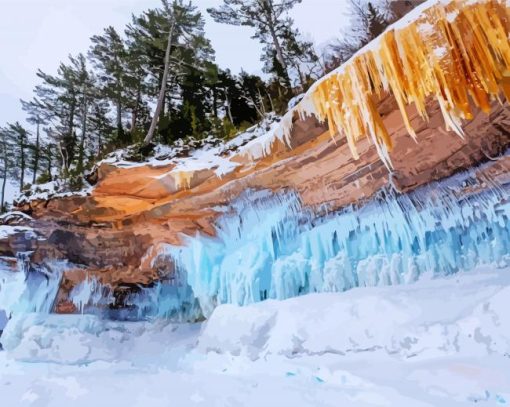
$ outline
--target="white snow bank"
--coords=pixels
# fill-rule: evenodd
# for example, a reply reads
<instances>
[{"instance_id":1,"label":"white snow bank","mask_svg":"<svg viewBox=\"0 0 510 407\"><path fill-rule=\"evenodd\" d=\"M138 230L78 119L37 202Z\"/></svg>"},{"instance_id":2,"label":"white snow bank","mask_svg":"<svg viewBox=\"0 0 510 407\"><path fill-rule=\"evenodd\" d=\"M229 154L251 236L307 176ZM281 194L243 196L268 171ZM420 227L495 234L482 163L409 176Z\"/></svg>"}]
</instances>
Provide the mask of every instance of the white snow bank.
<instances>
[{"instance_id":1,"label":"white snow bank","mask_svg":"<svg viewBox=\"0 0 510 407\"><path fill-rule=\"evenodd\" d=\"M211 351L236 355L245 355L253 359L269 355L282 355L290 357L306 355L319 355L329 353L343 355L351 353L373 351L408 358L425 359L464 352L474 356L482 356L494 353L502 355L510 353L510 269L505 269L496 274L489 272L459 274L450 278L425 281L409 286L358 288L342 293L313 294L282 301L268 301L245 307L230 305L220 305L212 314L199 340L199 349L206 352Z\"/></svg>"},{"instance_id":2,"label":"white snow bank","mask_svg":"<svg viewBox=\"0 0 510 407\"><path fill-rule=\"evenodd\" d=\"M356 288L342 293L311 294L282 301L271 300L244 307L222 305L216 308L200 334L201 324L173 324L166 322L119 322L105 321L91 315L55 315L33 314L18 315L8 322L0 341L11 357L22 361L73 364L140 358L157 358L167 350L167 345L189 348L198 343L196 350L199 354L210 352L245 357L254 360L271 356L298 357L332 354L344 356L369 352L406 359L421 360L460 354L472 357L484 357L488 355L508 355L510 347L510 268L495 272L487 269L475 272L461 273L449 278L433 280L422 280L410 286Z\"/></svg>"},{"instance_id":3,"label":"white snow bank","mask_svg":"<svg viewBox=\"0 0 510 407\"><path fill-rule=\"evenodd\" d=\"M87 316L30 315L9 321L6 332L0 339L8 349L0 354L0 393L5 406L40 405L86 407L97 405L165 406L284 406L303 407L422 406L447 407L479 404L489 406L508 405L510 398L510 378L508 374L510 269L495 271L487 268L476 273L459 273L448 279L421 281L411 286L361 288L338 294L315 294L284 301L270 301L247 307L219 306L200 334L200 324L188 325L106 322ZM199 339L199 347L191 348Z\"/></svg>"},{"instance_id":4,"label":"white snow bank","mask_svg":"<svg viewBox=\"0 0 510 407\"><path fill-rule=\"evenodd\" d=\"M39 314L20 314L14 317L8 322L0 339L0 343L10 356L18 360L28 362L49 362L70 365L77 365L100 361L113 361L123 359L156 359L160 357L166 352L167 344L171 343L174 349L180 347L185 349L194 344L196 335L199 331L201 324L172 324L162 321L157 323L135 322L120 322L106 321L91 315L71 315Z\"/></svg>"}]
</instances>

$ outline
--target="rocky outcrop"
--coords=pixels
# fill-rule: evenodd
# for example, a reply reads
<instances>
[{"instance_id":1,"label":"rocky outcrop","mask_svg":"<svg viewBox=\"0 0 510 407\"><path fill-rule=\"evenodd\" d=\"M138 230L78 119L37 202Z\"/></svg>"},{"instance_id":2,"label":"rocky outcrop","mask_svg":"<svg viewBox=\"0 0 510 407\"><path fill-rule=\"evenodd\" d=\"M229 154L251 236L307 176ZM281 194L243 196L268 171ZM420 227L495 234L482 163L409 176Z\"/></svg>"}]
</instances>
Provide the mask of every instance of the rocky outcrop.
<instances>
[{"instance_id":1,"label":"rocky outcrop","mask_svg":"<svg viewBox=\"0 0 510 407\"><path fill-rule=\"evenodd\" d=\"M199 234L215 236L217 218L232 209L229 205L247 190L291 191L298 194L303 205L317 216L352 205L361 206L381 190L391 188L400 193L407 193L421 186L487 162L491 163L478 170L479 177L508 182L510 159L504 154L510 144L510 108L507 102L501 102L506 88L506 76L495 74L496 70L510 72L507 10L500 2L490 1L472 5L455 2L443 8L426 9L417 20L403 27L390 30L380 38L379 45L364 51L340 71L319 82L302 102L283 119L280 130L270 129L261 133L278 135L251 140L242 138L219 149L209 164L202 161L210 158L206 151L184 161L133 163L105 160L96 169L92 178L96 183L89 196L74 196L26 202L19 208L34 218L27 223L45 238L32 240L22 249L33 251L32 261L38 263L49 257L65 258L80 267L65 273L56 307L59 312L74 312L75 308L66 301L66 294L83 279L91 275L120 292L137 284L148 285L175 272L171 262L158 260L158 247L164 244L181 245L183 236ZM420 33L424 24L432 25L435 41L446 41L450 48L442 54L433 58L434 49L427 46L419 56L432 66L391 81L389 68L399 57L403 65L412 63L408 42L398 53L394 48L404 31L420 43L431 33ZM485 35L497 38L505 32L504 43L498 43L501 53L491 53L494 83L476 84L475 66L480 56L466 47L467 39L462 43L446 34L461 29L470 31L473 49L478 49L479 31L485 29ZM461 83L451 76L453 65L458 75L464 60L473 62L470 77ZM0 243L3 253L20 251L15 237ZM444 67L449 77L438 78L438 67ZM379 53L389 49L395 52L385 60ZM492 15L491 27L487 28L483 16ZM353 95L353 86L361 86L362 95ZM461 110L456 104L464 104L464 94L472 96ZM374 66L376 60L384 61L377 73ZM339 111L333 107L335 103L343 103ZM437 29L436 17L444 24ZM445 80L454 81L451 87L446 86ZM413 92L398 84L399 80Z\"/></svg>"},{"instance_id":2,"label":"rocky outcrop","mask_svg":"<svg viewBox=\"0 0 510 407\"><path fill-rule=\"evenodd\" d=\"M103 282L109 284L134 283L147 284L159 278L156 268L151 265L150 249L162 243L177 245L182 243L181 236L199 233L215 235L215 220L232 201L247 189L264 189L277 190L285 188L298 192L304 205L314 209L319 216L325 204L329 212L352 204L361 205L384 187L390 186L401 192L408 192L431 181L440 179L483 162L500 157L510 144L510 110L507 105L494 105L490 115L478 112L473 120L464 126L465 138L445 129L437 104L430 103L428 111L431 120L426 124L416 115L410 114L419 142L412 140L399 120L394 100L389 97L381 102L380 106L397 146L390 154L394 166L391 170L380 161L375 147L366 139L357 145L364 158L356 160L352 157L346 142L335 141L324 126L312 119L295 123L292 139L297 143L291 148L280 144L272 156L244 165L222 179L206 173L192 178L190 187L178 191L162 177L172 166L136 166L122 169L106 163L99 165L97 184L89 197L72 197L34 202L23 208L35 218L31 225L44 234L47 239L34 255L35 260L46 258L50 246L74 263L84 265ZM503 158L484 170L504 174L508 171L509 159Z\"/></svg>"}]
</instances>

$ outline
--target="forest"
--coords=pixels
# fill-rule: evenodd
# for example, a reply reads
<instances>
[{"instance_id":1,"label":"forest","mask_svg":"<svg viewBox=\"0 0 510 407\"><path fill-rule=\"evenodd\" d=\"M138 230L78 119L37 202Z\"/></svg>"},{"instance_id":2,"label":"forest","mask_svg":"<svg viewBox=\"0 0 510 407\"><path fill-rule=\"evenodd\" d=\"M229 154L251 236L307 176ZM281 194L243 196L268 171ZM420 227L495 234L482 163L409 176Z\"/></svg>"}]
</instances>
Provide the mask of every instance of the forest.
<instances>
[{"instance_id":1,"label":"forest","mask_svg":"<svg viewBox=\"0 0 510 407\"><path fill-rule=\"evenodd\" d=\"M315 80L347 61L354 53L384 31L387 26L416 6L422 1L377 1L349 0L350 25L344 28L342 38L318 49L313 42L305 38L290 16L291 10L303 0L224 0L220 6L206 11L217 23L252 27L253 39L264 46L260 57L263 76L242 72L235 74L215 63L215 51L207 37L204 18L195 1L177 0L162 0L161 6L134 16L121 32L111 26L91 38L89 49L72 55L60 63L56 72L37 71L38 83L33 90L33 99L20 101L26 116L26 125L18 122L0 124L1 211L7 211L9 204L5 198L6 182L15 179L21 193L34 185L60 180L70 190L81 189L86 182L85 175L97 162L116 149L133 146L141 151L148 151L156 143L171 145L177 140L200 140L210 136L226 140L261 120L271 111L281 115L287 110L288 102L308 89Z\"/></svg>"}]
</instances>

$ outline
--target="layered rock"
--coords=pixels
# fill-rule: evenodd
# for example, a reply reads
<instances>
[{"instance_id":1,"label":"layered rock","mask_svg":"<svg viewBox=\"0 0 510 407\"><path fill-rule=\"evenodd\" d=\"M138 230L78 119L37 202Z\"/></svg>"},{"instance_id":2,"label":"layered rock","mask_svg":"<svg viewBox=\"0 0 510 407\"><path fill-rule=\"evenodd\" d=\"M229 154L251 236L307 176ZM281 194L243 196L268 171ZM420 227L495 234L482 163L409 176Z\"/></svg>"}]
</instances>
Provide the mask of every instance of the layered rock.
<instances>
[{"instance_id":1,"label":"layered rock","mask_svg":"<svg viewBox=\"0 0 510 407\"><path fill-rule=\"evenodd\" d=\"M28 201L19 208L34 217L28 224L45 238L29 240L23 248L11 238L1 246L2 255L24 250L33 250L32 261L38 265L48 258L64 258L79 266L64 273L56 306L58 312L75 312L76 308L65 298L81 281L92 276L118 293L139 285L146 286L176 273L171 259L162 259L159 246L184 244L183 236L216 235L217 218L232 210L231 203L248 190L290 191L298 195L303 207L316 217L350 206L361 207L380 191L389 188L402 194L488 161L475 175L481 179L497 179L506 184L510 160L504 153L510 144L510 109L503 96L509 94L507 80L510 70L509 13L505 3L497 1L453 2L448 5L428 3L412 18L389 29L373 44L359 53L343 67L319 81L281 121L253 131L261 135L252 139L244 136L213 149L191 152L189 156L135 163L107 160L99 164L94 175L95 185L88 196L73 196Z\"/></svg>"}]
</instances>

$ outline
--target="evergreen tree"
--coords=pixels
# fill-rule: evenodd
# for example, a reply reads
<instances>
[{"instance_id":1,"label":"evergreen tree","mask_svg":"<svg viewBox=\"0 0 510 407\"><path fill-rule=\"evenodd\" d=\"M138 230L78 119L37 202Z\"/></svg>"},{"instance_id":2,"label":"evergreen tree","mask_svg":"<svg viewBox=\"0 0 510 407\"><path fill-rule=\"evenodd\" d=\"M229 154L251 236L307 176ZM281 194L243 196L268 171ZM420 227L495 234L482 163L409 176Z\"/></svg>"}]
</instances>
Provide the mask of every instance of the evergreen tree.
<instances>
[{"instance_id":1,"label":"evergreen tree","mask_svg":"<svg viewBox=\"0 0 510 407\"><path fill-rule=\"evenodd\" d=\"M45 171L39 178L39 182L43 183L53 181L53 167L57 159L57 146L50 140L53 140L52 133L52 128L44 128L46 135L46 139L41 143L40 152L40 156L44 164Z\"/></svg>"},{"instance_id":2,"label":"evergreen tree","mask_svg":"<svg viewBox=\"0 0 510 407\"><path fill-rule=\"evenodd\" d=\"M64 175L68 174L69 168L74 158L76 146L76 134L75 129L78 106L78 89L76 81L76 76L71 66L61 63L55 76L47 74L39 70L37 76L42 80L42 84L36 86L35 92L37 96L43 104L51 121L54 126L54 130L51 134L55 142L58 146Z\"/></svg>"},{"instance_id":3,"label":"evergreen tree","mask_svg":"<svg viewBox=\"0 0 510 407\"><path fill-rule=\"evenodd\" d=\"M145 139L146 143L150 142L155 134L156 127L159 127L159 132L163 139L170 140L175 137L168 128L169 118L164 115L170 115L173 108L172 103L172 98L179 98L181 107L179 114L184 117L185 103L181 99L183 85L189 75L194 75L193 71L205 71L207 62L211 60L213 53L209 42L205 37L203 16L190 1L186 3L182 0L175 0L171 1L163 0L161 9L149 10L140 16L133 19L133 23L128 27L127 32L131 48L143 51L146 57L144 62L157 97L156 107L150 128Z\"/></svg>"},{"instance_id":4,"label":"evergreen tree","mask_svg":"<svg viewBox=\"0 0 510 407\"><path fill-rule=\"evenodd\" d=\"M0 206L1 213L6 211L5 195L7 182L10 177L15 176L13 171L16 166L14 151L12 143L12 139L9 131L4 128L0 128L0 153L1 173L2 180Z\"/></svg>"},{"instance_id":5,"label":"evergreen tree","mask_svg":"<svg viewBox=\"0 0 510 407\"><path fill-rule=\"evenodd\" d=\"M114 28L110 26L104 30L103 35L97 35L90 38L93 44L90 50L89 55L97 71L97 77L101 87L101 94L114 105L116 110L116 120L117 138L124 143L128 141L125 136L122 121L125 107L129 104L128 97L129 97L128 86L129 82L127 78L128 72L128 51L123 40Z\"/></svg>"},{"instance_id":6,"label":"evergreen tree","mask_svg":"<svg viewBox=\"0 0 510 407\"><path fill-rule=\"evenodd\" d=\"M40 101L47 118L53 126L51 133L53 143L57 145L62 166L62 172L65 177L69 175L72 167L79 173L83 172L84 167L85 149L88 133L89 107L92 99L98 96L94 75L88 69L85 56L81 54L75 57L69 56L69 64L61 63L55 76L39 71L38 76L42 79L42 83L36 87L35 92ZM78 141L78 132L81 136Z\"/></svg>"},{"instance_id":7,"label":"evergreen tree","mask_svg":"<svg viewBox=\"0 0 510 407\"><path fill-rule=\"evenodd\" d=\"M89 114L89 134L91 142L91 147L89 151L99 158L111 142L118 146L118 140L117 135L109 117L108 118L109 108L108 103L103 99L99 98L91 99L91 104Z\"/></svg>"},{"instance_id":8,"label":"evergreen tree","mask_svg":"<svg viewBox=\"0 0 510 407\"><path fill-rule=\"evenodd\" d=\"M13 168L17 174L20 192L25 188L25 174L27 167L27 151L29 147L28 140L28 132L18 121L17 123L7 125L6 133L7 141L11 146L11 152L14 157L14 163Z\"/></svg>"},{"instance_id":9,"label":"evergreen tree","mask_svg":"<svg viewBox=\"0 0 510 407\"><path fill-rule=\"evenodd\" d=\"M229 70L224 71L220 71L218 87L220 98L223 102L224 114L232 124L238 127L244 123L254 123L258 118L257 110L250 99L249 95L250 91L249 85L254 82L260 85L263 82L261 78L253 76L251 81L246 79L250 76L243 71L239 77L232 76ZM251 95L256 93L255 89L251 89Z\"/></svg>"},{"instance_id":10,"label":"evergreen tree","mask_svg":"<svg viewBox=\"0 0 510 407\"><path fill-rule=\"evenodd\" d=\"M95 97L98 97L98 90L95 86L95 79L93 73L89 71L86 63L86 59L83 54L79 54L76 58L70 57L75 78L75 83L78 89L79 98L78 100L80 120L80 138L78 146L78 154L76 164L76 174L83 174L85 168L86 146L88 139L88 131L89 113L91 102Z\"/></svg>"},{"instance_id":11,"label":"evergreen tree","mask_svg":"<svg viewBox=\"0 0 510 407\"><path fill-rule=\"evenodd\" d=\"M275 59L273 70L280 73L281 78L288 83L290 77L289 66L289 62L285 50L284 43L292 25L292 21L287 15L289 10L293 8L296 4L301 2L301 0L223 0L223 4L217 8L211 8L207 10L216 22L240 26L249 26L255 28L255 33L254 37L274 51ZM266 50L266 55L272 53Z\"/></svg>"},{"instance_id":12,"label":"evergreen tree","mask_svg":"<svg viewBox=\"0 0 510 407\"><path fill-rule=\"evenodd\" d=\"M32 184L34 184L38 175L40 159L41 130L41 126L46 125L49 119L49 115L47 110L43 104L36 98L28 102L21 100L23 110L28 114L27 121L36 126L35 137L35 143L29 146L31 153L31 168L33 176L32 180Z\"/></svg>"},{"instance_id":13,"label":"evergreen tree","mask_svg":"<svg viewBox=\"0 0 510 407\"><path fill-rule=\"evenodd\" d=\"M129 126L130 134L130 141L136 141L140 138L138 134L145 134L148 129L146 125L150 114L150 110L147 101L150 87L147 82L147 72L146 68L148 59L144 53L143 49L135 42L130 41L127 45L127 50L124 81L125 79L125 84L124 88L127 93L127 99L126 97L127 107L131 113L131 120Z\"/></svg>"}]
</instances>

